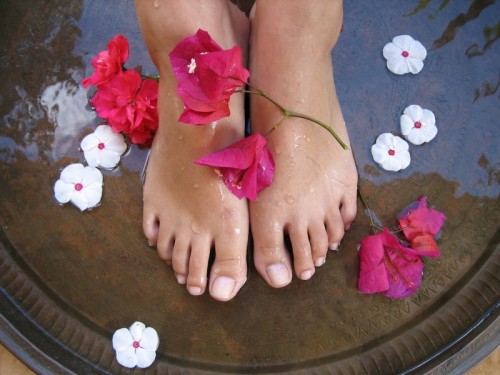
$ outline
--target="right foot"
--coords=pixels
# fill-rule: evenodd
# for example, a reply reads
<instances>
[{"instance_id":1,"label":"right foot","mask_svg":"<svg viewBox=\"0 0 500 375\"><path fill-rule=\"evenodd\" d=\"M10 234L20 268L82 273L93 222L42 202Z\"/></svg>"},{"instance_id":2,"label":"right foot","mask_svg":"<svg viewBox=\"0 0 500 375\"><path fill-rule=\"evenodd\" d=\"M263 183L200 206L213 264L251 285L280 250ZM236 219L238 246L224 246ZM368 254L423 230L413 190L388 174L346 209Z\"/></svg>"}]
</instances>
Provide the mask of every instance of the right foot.
<instances>
[{"instance_id":1,"label":"right foot","mask_svg":"<svg viewBox=\"0 0 500 375\"><path fill-rule=\"evenodd\" d=\"M153 143L144 186L144 213L143 222L144 232L151 246L156 246L160 257L171 264L178 282L185 285L191 295L202 295L208 286L209 292L215 299L226 301L234 297L246 281L247 273L246 256L249 227L247 201L238 199L230 193L212 168L194 165L193 161L203 156L222 149L244 137L244 110L243 95L232 95L230 102L231 115L214 124L201 126L181 124L177 121L184 106L175 93L177 82L171 70L168 54L181 39L196 32L200 28L206 30L222 48L230 48L238 44L246 55L249 23L248 18L228 1L212 1L201 4L188 0L159 2L136 0L137 13L146 44L161 77L160 82L158 106L159 110L159 127ZM208 277L209 258L212 247L215 247L215 259Z\"/></svg>"}]
</instances>

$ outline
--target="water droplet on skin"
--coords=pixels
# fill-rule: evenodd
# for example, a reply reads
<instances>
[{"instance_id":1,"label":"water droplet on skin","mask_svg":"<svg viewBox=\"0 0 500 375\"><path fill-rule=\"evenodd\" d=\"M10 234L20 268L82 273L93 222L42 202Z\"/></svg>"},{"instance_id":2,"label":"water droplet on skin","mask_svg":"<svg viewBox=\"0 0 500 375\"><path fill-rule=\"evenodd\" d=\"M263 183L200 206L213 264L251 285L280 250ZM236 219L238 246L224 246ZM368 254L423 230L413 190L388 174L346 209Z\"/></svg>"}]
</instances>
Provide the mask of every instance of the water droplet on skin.
<instances>
[{"instance_id":1,"label":"water droplet on skin","mask_svg":"<svg viewBox=\"0 0 500 375\"><path fill-rule=\"evenodd\" d=\"M294 203L294 199L293 196L289 195L286 195L284 198L287 203L292 204Z\"/></svg>"},{"instance_id":2,"label":"water droplet on skin","mask_svg":"<svg viewBox=\"0 0 500 375\"><path fill-rule=\"evenodd\" d=\"M201 230L198 224L194 222L193 222L191 226L192 232L196 234L202 233L201 232Z\"/></svg>"},{"instance_id":3,"label":"water droplet on skin","mask_svg":"<svg viewBox=\"0 0 500 375\"><path fill-rule=\"evenodd\" d=\"M200 185L195 183L194 185L193 183L193 188L196 189L197 189L201 186Z\"/></svg>"},{"instance_id":4,"label":"water droplet on skin","mask_svg":"<svg viewBox=\"0 0 500 375\"><path fill-rule=\"evenodd\" d=\"M179 135L178 138L180 140L184 139L183 138L183 135Z\"/></svg>"},{"instance_id":5,"label":"water droplet on skin","mask_svg":"<svg viewBox=\"0 0 500 375\"><path fill-rule=\"evenodd\" d=\"M235 233L240 234L241 233L241 229L239 228L234 228Z\"/></svg>"},{"instance_id":6,"label":"water droplet on skin","mask_svg":"<svg viewBox=\"0 0 500 375\"><path fill-rule=\"evenodd\" d=\"M159 8L160 5L159 0L155 0L153 4L154 8Z\"/></svg>"}]
</instances>

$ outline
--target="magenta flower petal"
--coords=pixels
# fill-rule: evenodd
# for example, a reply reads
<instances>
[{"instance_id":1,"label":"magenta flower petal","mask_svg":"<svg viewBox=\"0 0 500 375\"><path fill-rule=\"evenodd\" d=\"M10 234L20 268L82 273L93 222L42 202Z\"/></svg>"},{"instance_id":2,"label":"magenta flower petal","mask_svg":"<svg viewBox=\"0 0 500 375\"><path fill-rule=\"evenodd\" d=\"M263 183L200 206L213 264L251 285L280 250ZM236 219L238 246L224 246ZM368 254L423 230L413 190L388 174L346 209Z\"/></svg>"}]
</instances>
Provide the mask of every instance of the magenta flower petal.
<instances>
[{"instance_id":1,"label":"magenta flower petal","mask_svg":"<svg viewBox=\"0 0 500 375\"><path fill-rule=\"evenodd\" d=\"M373 235L365 237L361 242L361 246L358 254L359 260L359 266L358 289L362 292L370 294L382 292L387 296L391 298L405 298L412 295L420 286L423 272L423 263L418 255L411 254L407 250L398 240L394 235L389 233L386 228L383 232Z\"/></svg>"},{"instance_id":2,"label":"magenta flower petal","mask_svg":"<svg viewBox=\"0 0 500 375\"><path fill-rule=\"evenodd\" d=\"M179 121L190 124L207 124L229 115L229 99L236 89L241 87L248 81L249 73L242 65L241 49L237 47L225 50L212 40L209 34L203 30L199 30L196 34L181 40L169 55L172 68L178 82L177 92L184 104L184 111L180 116Z\"/></svg>"},{"instance_id":3,"label":"magenta flower petal","mask_svg":"<svg viewBox=\"0 0 500 375\"><path fill-rule=\"evenodd\" d=\"M254 200L257 198L257 193L264 189L272 183L274 172L274 162L271 154L267 148L267 142L265 138L259 134L254 134L241 140L222 150L201 158L195 161L196 164L214 167L220 171L223 180L225 184L232 193L240 199L244 197Z\"/></svg>"},{"instance_id":4,"label":"magenta flower petal","mask_svg":"<svg viewBox=\"0 0 500 375\"><path fill-rule=\"evenodd\" d=\"M117 35L108 42L107 50L99 52L98 55L92 58L91 62L95 72L89 77L83 79L82 84L86 89L90 84L97 87L113 79L115 75L123 71L123 64L128 60L129 54L129 46L127 38L121 35Z\"/></svg>"},{"instance_id":5,"label":"magenta flower petal","mask_svg":"<svg viewBox=\"0 0 500 375\"><path fill-rule=\"evenodd\" d=\"M384 292L389 289L389 281L386 267L384 263L384 240L386 236L386 232L385 232L365 237L361 242L361 246L358 253L359 261L359 266L358 289L362 292L369 294Z\"/></svg>"},{"instance_id":6,"label":"magenta flower petal","mask_svg":"<svg viewBox=\"0 0 500 375\"><path fill-rule=\"evenodd\" d=\"M421 196L418 201L413 203L403 210L397 217L399 221L399 225L403 230L405 236L410 242L418 235L425 233L430 234L435 237L439 232L444 224L446 217L443 213L427 207L427 201L425 196Z\"/></svg>"}]
</instances>

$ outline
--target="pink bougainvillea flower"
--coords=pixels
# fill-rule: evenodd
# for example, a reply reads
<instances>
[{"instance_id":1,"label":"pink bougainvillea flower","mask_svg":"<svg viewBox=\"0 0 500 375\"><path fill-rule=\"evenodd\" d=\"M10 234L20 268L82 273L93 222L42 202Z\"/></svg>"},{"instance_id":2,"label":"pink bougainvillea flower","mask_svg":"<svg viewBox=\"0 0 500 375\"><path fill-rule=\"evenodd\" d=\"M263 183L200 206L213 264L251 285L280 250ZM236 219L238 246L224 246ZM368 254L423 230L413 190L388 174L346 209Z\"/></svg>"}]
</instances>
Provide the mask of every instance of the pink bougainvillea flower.
<instances>
[{"instance_id":1,"label":"pink bougainvillea flower","mask_svg":"<svg viewBox=\"0 0 500 375\"><path fill-rule=\"evenodd\" d=\"M399 75L402 75L410 72L416 74L422 70L427 53L425 47L418 41L407 35L400 35L393 38L392 42L386 44L383 49L383 55L387 62L387 68L392 72Z\"/></svg>"},{"instance_id":2,"label":"pink bougainvillea flower","mask_svg":"<svg viewBox=\"0 0 500 375\"><path fill-rule=\"evenodd\" d=\"M106 50L99 52L98 55L92 58L91 62L95 72L89 77L83 79L82 84L86 89L90 84L97 87L113 79L115 75L123 71L123 65L127 60L129 56L129 44L127 38L121 35L117 35L110 40Z\"/></svg>"},{"instance_id":3,"label":"pink bougainvillea flower","mask_svg":"<svg viewBox=\"0 0 500 375\"><path fill-rule=\"evenodd\" d=\"M138 72L134 70L127 70L117 75L110 81L101 86L90 102L94 106L99 117L106 119L115 132L122 132L128 136L132 143L143 145L149 145L158 126L158 112L157 108L158 90L158 82L152 79L147 79L143 80Z\"/></svg>"},{"instance_id":4,"label":"pink bougainvillea flower","mask_svg":"<svg viewBox=\"0 0 500 375\"><path fill-rule=\"evenodd\" d=\"M176 91L179 96L185 105L183 113L179 116L179 121L188 124L207 124L228 116L230 113L228 104L229 100L225 99L220 101L202 100L193 97L187 92L181 88L179 86Z\"/></svg>"},{"instance_id":5,"label":"pink bougainvillea flower","mask_svg":"<svg viewBox=\"0 0 500 375\"><path fill-rule=\"evenodd\" d=\"M215 167L220 173L225 184L232 193L240 199L244 197L254 200L257 198L257 193L264 189L272 183L274 172L274 162L271 154L266 146L267 142L265 138L259 134L254 134L245 138L222 150L201 158L195 161L196 164Z\"/></svg>"},{"instance_id":6,"label":"pink bougainvillea flower","mask_svg":"<svg viewBox=\"0 0 500 375\"><path fill-rule=\"evenodd\" d=\"M247 82L250 73L242 65L241 49L236 46L227 50L222 49L210 36L206 31L200 29L195 35L187 37L179 42L169 55L172 69L178 81L177 91L186 108L179 121L191 124L207 124L227 116L229 112L228 104L230 96Z\"/></svg>"},{"instance_id":7,"label":"pink bougainvillea flower","mask_svg":"<svg viewBox=\"0 0 500 375\"><path fill-rule=\"evenodd\" d=\"M415 202L406 207L401 213L397 215L400 228L402 229L405 236L410 242L414 240L415 237L425 233L433 236L434 237L439 233L447 217L441 212L427 207L427 198L423 196Z\"/></svg>"},{"instance_id":8,"label":"pink bougainvillea flower","mask_svg":"<svg viewBox=\"0 0 500 375\"><path fill-rule=\"evenodd\" d=\"M383 232L365 237L361 242L361 246L358 254L359 260L359 266L358 289L362 292L370 294L377 293L384 293L387 297L394 298L405 298L411 296L419 287L421 283L423 272L423 263L420 257L409 252L398 240L398 239L385 228Z\"/></svg>"}]
</instances>

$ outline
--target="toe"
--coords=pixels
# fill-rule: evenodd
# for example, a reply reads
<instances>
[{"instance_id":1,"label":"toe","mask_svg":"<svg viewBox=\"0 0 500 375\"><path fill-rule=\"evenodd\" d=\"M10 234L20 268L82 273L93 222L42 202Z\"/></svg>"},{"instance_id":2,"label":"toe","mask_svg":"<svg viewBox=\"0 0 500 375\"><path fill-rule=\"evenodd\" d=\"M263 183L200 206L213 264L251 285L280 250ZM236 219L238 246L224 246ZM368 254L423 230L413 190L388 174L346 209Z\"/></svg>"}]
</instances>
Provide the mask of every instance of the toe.
<instances>
[{"instance_id":1,"label":"toe","mask_svg":"<svg viewBox=\"0 0 500 375\"><path fill-rule=\"evenodd\" d=\"M143 231L148 241L149 246L155 246L157 245L159 230L159 221L156 215L152 214L148 214L144 213L143 218Z\"/></svg>"},{"instance_id":2,"label":"toe","mask_svg":"<svg viewBox=\"0 0 500 375\"><path fill-rule=\"evenodd\" d=\"M290 256L285 246L283 228L278 225L271 229L256 225L252 225L252 233L254 240L254 263L257 270L267 283L272 287L279 288L286 286L292 281L292 270Z\"/></svg>"},{"instance_id":3,"label":"toe","mask_svg":"<svg viewBox=\"0 0 500 375\"><path fill-rule=\"evenodd\" d=\"M247 269L246 256L248 233L246 235L235 237L228 236L215 241L216 257L211 269L210 278L210 285L209 290L212 297L221 301L228 301L234 297L245 283L247 278Z\"/></svg>"},{"instance_id":4,"label":"toe","mask_svg":"<svg viewBox=\"0 0 500 375\"><path fill-rule=\"evenodd\" d=\"M168 264L172 264L172 257L175 240L175 236L166 229L161 231L160 232L156 245L159 257L163 260Z\"/></svg>"},{"instance_id":5,"label":"toe","mask_svg":"<svg viewBox=\"0 0 500 375\"><path fill-rule=\"evenodd\" d=\"M337 209L332 211L326 219L326 226L328 238L328 246L330 250L337 250L344 235L344 223L340 214L340 211Z\"/></svg>"},{"instance_id":6,"label":"toe","mask_svg":"<svg viewBox=\"0 0 500 375\"><path fill-rule=\"evenodd\" d=\"M295 272L300 279L307 280L313 276L315 269L312 257L311 242L310 244L307 227L298 223L289 225L289 232L294 258L294 266Z\"/></svg>"},{"instance_id":7,"label":"toe","mask_svg":"<svg viewBox=\"0 0 500 375\"><path fill-rule=\"evenodd\" d=\"M320 221L310 224L309 229L309 237L311 245L312 258L315 266L318 267L322 266L325 262L328 249L328 237L325 225L323 221Z\"/></svg>"},{"instance_id":8,"label":"toe","mask_svg":"<svg viewBox=\"0 0 500 375\"><path fill-rule=\"evenodd\" d=\"M211 239L208 235L198 234L191 239L191 249L189 257L187 283L187 288L190 294L195 295L200 295L205 292L207 281L207 271L211 247Z\"/></svg>"},{"instance_id":9,"label":"toe","mask_svg":"<svg viewBox=\"0 0 500 375\"><path fill-rule=\"evenodd\" d=\"M186 284L187 280L189 266L190 252L190 243L188 239L181 236L177 236L173 245L172 258L172 267L178 282L181 284Z\"/></svg>"},{"instance_id":10,"label":"toe","mask_svg":"<svg viewBox=\"0 0 500 375\"><path fill-rule=\"evenodd\" d=\"M354 194L354 197L346 197L343 202L340 212L344 226L345 230L348 230L355 219L357 211L357 202Z\"/></svg>"}]
</instances>

